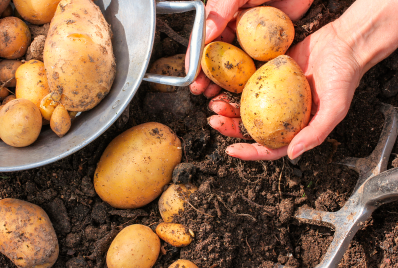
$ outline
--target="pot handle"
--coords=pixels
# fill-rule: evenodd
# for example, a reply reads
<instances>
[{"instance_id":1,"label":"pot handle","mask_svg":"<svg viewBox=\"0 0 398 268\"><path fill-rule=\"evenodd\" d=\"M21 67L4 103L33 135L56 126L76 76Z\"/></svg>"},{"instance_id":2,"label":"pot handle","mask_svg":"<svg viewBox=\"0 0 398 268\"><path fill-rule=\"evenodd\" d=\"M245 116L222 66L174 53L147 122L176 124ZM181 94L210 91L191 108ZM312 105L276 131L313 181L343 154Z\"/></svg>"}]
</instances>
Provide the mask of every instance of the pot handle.
<instances>
[{"instance_id":1,"label":"pot handle","mask_svg":"<svg viewBox=\"0 0 398 268\"><path fill-rule=\"evenodd\" d=\"M157 2L157 13L162 14L180 13L190 11L196 9L196 14L190 41L190 53L189 70L186 76L184 77L167 76L154 74L146 73L143 80L156 83L177 86L187 86L195 80L200 70L200 62L203 51L205 30L204 26L205 20L205 13L204 4L199 0L182 2Z\"/></svg>"}]
</instances>

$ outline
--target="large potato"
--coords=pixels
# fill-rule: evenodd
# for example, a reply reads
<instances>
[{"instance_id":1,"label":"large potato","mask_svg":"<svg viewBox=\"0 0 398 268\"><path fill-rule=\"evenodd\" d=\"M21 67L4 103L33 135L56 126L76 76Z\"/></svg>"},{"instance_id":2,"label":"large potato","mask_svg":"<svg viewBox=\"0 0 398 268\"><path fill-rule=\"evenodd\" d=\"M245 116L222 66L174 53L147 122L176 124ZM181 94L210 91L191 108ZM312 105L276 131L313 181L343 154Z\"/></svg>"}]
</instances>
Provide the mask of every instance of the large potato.
<instances>
[{"instance_id":1,"label":"large potato","mask_svg":"<svg viewBox=\"0 0 398 268\"><path fill-rule=\"evenodd\" d=\"M256 70L253 60L242 50L228 43L219 41L208 44L204 49L204 50L201 62L202 68L207 77L222 88L234 93L241 93L247 81Z\"/></svg>"},{"instance_id":2,"label":"large potato","mask_svg":"<svg viewBox=\"0 0 398 268\"><path fill-rule=\"evenodd\" d=\"M153 267L158 257L160 250L160 241L158 237L149 227L138 224L134 224L123 229L115 238L111 244L107 252L106 261L108 268L148 268Z\"/></svg>"},{"instance_id":3,"label":"large potato","mask_svg":"<svg viewBox=\"0 0 398 268\"><path fill-rule=\"evenodd\" d=\"M8 6L10 2L10 0L0 0L0 16L3 12Z\"/></svg>"},{"instance_id":4,"label":"large potato","mask_svg":"<svg viewBox=\"0 0 398 268\"><path fill-rule=\"evenodd\" d=\"M188 260L180 259L171 264L168 268L197 268L199 267L195 265L195 264Z\"/></svg>"},{"instance_id":5,"label":"large potato","mask_svg":"<svg viewBox=\"0 0 398 268\"><path fill-rule=\"evenodd\" d=\"M51 91L58 90L62 91L62 97L61 102L68 111L85 111L91 109L99 103L109 92L115 77L116 66L112 48L110 27L104 18L98 6L95 5L92 0L62 0L59 4L54 16L51 22L43 53L44 64L46 69L49 86Z\"/></svg>"},{"instance_id":6,"label":"large potato","mask_svg":"<svg viewBox=\"0 0 398 268\"><path fill-rule=\"evenodd\" d=\"M295 135L308 124L311 110L311 90L307 80L300 68L290 56L282 55L270 61L257 70L255 74L250 78L242 93L241 102L241 116L243 124L253 139L257 142L271 149L276 149L288 145Z\"/></svg>"},{"instance_id":7,"label":"large potato","mask_svg":"<svg viewBox=\"0 0 398 268\"><path fill-rule=\"evenodd\" d=\"M49 23L53 17L58 4L61 0L13 0L15 7L20 15L27 21L31 23L40 25L42 24Z\"/></svg>"},{"instance_id":8,"label":"large potato","mask_svg":"<svg viewBox=\"0 0 398 268\"><path fill-rule=\"evenodd\" d=\"M58 258L59 250L57 237L51 222L45 211L38 206L22 200L7 198L0 200L0 252L7 256L13 263L19 267L34 268L47 268L52 266Z\"/></svg>"},{"instance_id":9,"label":"large potato","mask_svg":"<svg viewBox=\"0 0 398 268\"><path fill-rule=\"evenodd\" d=\"M295 32L293 23L285 13L276 8L268 6L262 6L246 10L240 13L237 19L236 32L238 41L242 48L254 59L261 61L268 61L280 55L284 55L293 41Z\"/></svg>"},{"instance_id":10,"label":"large potato","mask_svg":"<svg viewBox=\"0 0 398 268\"><path fill-rule=\"evenodd\" d=\"M149 69L149 73L171 76L181 77L185 77L185 54L179 54L169 57L161 58L155 61ZM174 92L179 88L176 86L169 85L154 83L150 83L150 88L155 91L164 92Z\"/></svg>"},{"instance_id":11,"label":"large potato","mask_svg":"<svg viewBox=\"0 0 398 268\"><path fill-rule=\"evenodd\" d=\"M31 41L31 35L30 31L28 27L21 19L14 17L6 17L0 20L0 57L8 59L16 59L23 56L26 52L29 45Z\"/></svg>"},{"instance_id":12,"label":"large potato","mask_svg":"<svg viewBox=\"0 0 398 268\"><path fill-rule=\"evenodd\" d=\"M18 60L4 60L0 62L0 83L7 82L5 85L7 87L15 87L16 85L15 73L19 66L22 65L22 62Z\"/></svg>"},{"instance_id":13,"label":"large potato","mask_svg":"<svg viewBox=\"0 0 398 268\"><path fill-rule=\"evenodd\" d=\"M24 99L16 99L7 103L0 112L0 138L7 144L16 147L24 147L33 143L38 137L40 133L42 125L42 117L38 107L31 101Z\"/></svg>"},{"instance_id":14,"label":"large potato","mask_svg":"<svg viewBox=\"0 0 398 268\"><path fill-rule=\"evenodd\" d=\"M161 194L163 187L171 181L173 169L181 160L182 154L181 143L177 136L166 126L159 123L151 123L153 122L139 125L132 128L119 135L111 142L105 150L98 164L94 177L94 184L96 192L104 201L117 208L137 208L145 205L151 202Z\"/></svg>"},{"instance_id":15,"label":"large potato","mask_svg":"<svg viewBox=\"0 0 398 268\"><path fill-rule=\"evenodd\" d=\"M164 222L159 224L156 228L156 233L159 237L160 238L168 243L173 246L178 247L184 247L189 245L192 241L192 237L189 232L188 228L181 224L175 223L166 223Z\"/></svg>"}]
</instances>

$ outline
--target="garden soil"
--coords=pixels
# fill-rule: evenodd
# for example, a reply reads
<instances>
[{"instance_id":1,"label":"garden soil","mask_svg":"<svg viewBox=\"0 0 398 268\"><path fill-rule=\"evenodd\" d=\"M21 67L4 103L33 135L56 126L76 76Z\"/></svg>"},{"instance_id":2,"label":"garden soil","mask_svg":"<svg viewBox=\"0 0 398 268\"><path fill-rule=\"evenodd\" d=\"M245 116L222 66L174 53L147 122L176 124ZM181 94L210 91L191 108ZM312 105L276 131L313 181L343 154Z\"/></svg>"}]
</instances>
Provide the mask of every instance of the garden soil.
<instances>
[{"instance_id":1,"label":"garden soil","mask_svg":"<svg viewBox=\"0 0 398 268\"><path fill-rule=\"evenodd\" d=\"M70 268L91 267L106 267L105 260L107 250L111 241L122 228L131 224L144 224L154 229L162 221L156 200L141 209L121 210L112 208L96 195L93 185L93 176L101 154L112 139L125 130L139 124L152 121L164 123L176 132L183 144L183 162L193 165L182 178L189 180L199 188L186 205L185 210L174 220L187 226L196 234L193 242L187 247L175 248L162 241L161 253L155 267L167 267L178 258L189 259L200 267L277 267L281 264L291 267L315 267L321 260L333 238L334 230L302 223L293 217L299 207L306 206L326 211L337 211L343 206L351 194L358 178L358 173L335 163L347 157L366 157L372 152L377 143L384 121L380 108L381 102L398 106L398 84L396 78L398 71L398 53L395 53L366 73L357 89L347 116L333 131L322 145L304 154L295 166L287 158L274 161L242 161L225 155L226 146L242 140L223 136L209 126L206 119L213 114L207 107L209 100L202 96L193 96L185 86L174 93L152 93L147 83L143 81L138 92L124 113L104 134L80 151L58 162L36 169L18 172L0 174L0 198L18 198L41 206L48 214L55 228L60 243L60 255L54 267ZM391 203L380 207L356 234L338 267L398 267L398 203ZM338 18L353 2L340 0L316 0L303 19L295 22L296 34L295 42L299 42L324 25ZM163 31L157 31L151 62L161 57L184 53L186 48ZM158 16L162 21L185 39L189 37L194 13ZM397 167L398 148L395 144L388 168ZM15 268L6 257L0 254L0 268Z\"/></svg>"}]
</instances>

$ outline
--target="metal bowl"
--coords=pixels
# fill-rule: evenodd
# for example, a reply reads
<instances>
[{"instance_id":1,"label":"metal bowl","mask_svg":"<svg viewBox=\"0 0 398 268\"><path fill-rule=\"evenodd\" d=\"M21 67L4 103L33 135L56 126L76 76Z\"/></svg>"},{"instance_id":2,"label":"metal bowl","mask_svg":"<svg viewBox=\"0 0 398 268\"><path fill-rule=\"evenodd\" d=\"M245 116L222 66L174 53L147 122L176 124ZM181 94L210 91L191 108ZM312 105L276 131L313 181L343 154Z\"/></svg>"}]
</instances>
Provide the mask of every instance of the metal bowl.
<instances>
[{"instance_id":1,"label":"metal bowl","mask_svg":"<svg viewBox=\"0 0 398 268\"><path fill-rule=\"evenodd\" d=\"M24 170L42 166L59 160L83 148L107 130L116 120L132 99L145 75L151 55L154 40L156 15L156 11L163 13L183 12L196 9L196 17L191 42L195 46L190 53L191 59L189 72L185 78L165 77L147 74L145 80L161 83L181 86L191 83L195 78L198 72L199 59L203 48L204 25L204 8L201 1L181 2L155 2L155 0L97 0L96 4L100 7L106 19L111 25L113 32L113 46L117 64L117 71L115 81L109 94L102 102L93 109L83 113L74 120L71 128L67 135L61 138L57 137L48 127L44 127L39 137L32 145L22 148L14 148L0 141L0 172L6 172Z\"/></svg>"}]
</instances>

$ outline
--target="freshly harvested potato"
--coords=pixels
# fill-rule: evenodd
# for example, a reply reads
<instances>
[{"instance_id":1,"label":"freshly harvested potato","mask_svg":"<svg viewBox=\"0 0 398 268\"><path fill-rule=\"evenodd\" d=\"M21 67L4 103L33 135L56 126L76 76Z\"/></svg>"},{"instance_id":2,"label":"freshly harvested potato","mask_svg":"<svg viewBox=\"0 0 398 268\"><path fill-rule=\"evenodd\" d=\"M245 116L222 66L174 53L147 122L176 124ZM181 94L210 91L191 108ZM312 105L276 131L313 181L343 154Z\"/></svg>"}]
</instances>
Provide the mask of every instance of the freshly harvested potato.
<instances>
[{"instance_id":1,"label":"freshly harvested potato","mask_svg":"<svg viewBox=\"0 0 398 268\"><path fill-rule=\"evenodd\" d=\"M126 131L115 138L108 146L105 150L98 164L94 177L94 183L95 189L100 198L114 207L123 209L132 208L139 208L151 202L161 194L163 187L171 181L173 169L181 161L182 153L181 143L177 136L166 126L159 123L151 122L136 126Z\"/></svg>"},{"instance_id":2,"label":"freshly harvested potato","mask_svg":"<svg viewBox=\"0 0 398 268\"><path fill-rule=\"evenodd\" d=\"M38 107L31 101L23 99L16 99L7 103L0 112L0 137L5 143L14 147L24 147L33 143L38 137L40 133L42 125L42 117Z\"/></svg>"},{"instance_id":3,"label":"freshly harvested potato","mask_svg":"<svg viewBox=\"0 0 398 268\"><path fill-rule=\"evenodd\" d=\"M57 7L60 0L13 0L15 7L20 15L27 21L33 24L41 25L50 22L53 17Z\"/></svg>"},{"instance_id":4,"label":"freshly harvested potato","mask_svg":"<svg viewBox=\"0 0 398 268\"><path fill-rule=\"evenodd\" d=\"M0 87L0 101L1 101L6 98L9 94L9 90L5 87Z\"/></svg>"},{"instance_id":5,"label":"freshly harvested potato","mask_svg":"<svg viewBox=\"0 0 398 268\"><path fill-rule=\"evenodd\" d=\"M71 118L68 112L64 107L62 104L58 104L54 110L50 120L50 126L53 131L60 137L63 137L69 130L71 126Z\"/></svg>"},{"instance_id":6,"label":"freshly harvested potato","mask_svg":"<svg viewBox=\"0 0 398 268\"><path fill-rule=\"evenodd\" d=\"M19 66L22 65L22 62L18 60L4 60L0 62L0 83L8 82L4 85L7 87L15 87L16 85L15 73Z\"/></svg>"},{"instance_id":7,"label":"freshly harvested potato","mask_svg":"<svg viewBox=\"0 0 398 268\"><path fill-rule=\"evenodd\" d=\"M6 9L9 5L10 4L10 0L0 0L0 14L2 14Z\"/></svg>"},{"instance_id":8,"label":"freshly harvested potato","mask_svg":"<svg viewBox=\"0 0 398 268\"><path fill-rule=\"evenodd\" d=\"M189 232L189 231L184 225L176 223L161 223L157 226L156 231L156 233L160 238L173 246L177 247L181 247L188 246L192 241L192 237Z\"/></svg>"},{"instance_id":9,"label":"freshly harvested potato","mask_svg":"<svg viewBox=\"0 0 398 268\"><path fill-rule=\"evenodd\" d=\"M16 81L17 81L16 85L15 94L17 99L26 99L32 101L40 109L40 104L43 98L50 93L47 81L46 73L44 67L44 63L37 60L31 60L21 65L17 70L15 74Z\"/></svg>"},{"instance_id":10,"label":"freshly harvested potato","mask_svg":"<svg viewBox=\"0 0 398 268\"><path fill-rule=\"evenodd\" d=\"M7 256L16 266L30 268L45 268L52 267L58 257L59 249L57 237L51 222L48 216L44 210L38 206L25 201L10 198L0 199L0 252Z\"/></svg>"},{"instance_id":11,"label":"freshly harvested potato","mask_svg":"<svg viewBox=\"0 0 398 268\"><path fill-rule=\"evenodd\" d=\"M0 57L8 59L15 59L23 56L26 52L29 45L31 41L31 36L30 31L28 27L21 19L14 17L6 17L0 20Z\"/></svg>"},{"instance_id":12,"label":"freshly harvested potato","mask_svg":"<svg viewBox=\"0 0 398 268\"><path fill-rule=\"evenodd\" d=\"M169 57L161 58L155 61L149 69L149 73L172 76L181 77L185 77L185 54L179 54ZM173 92L179 88L176 86L167 85L155 83L150 83L149 85L152 90L162 92Z\"/></svg>"},{"instance_id":13,"label":"freshly harvested potato","mask_svg":"<svg viewBox=\"0 0 398 268\"><path fill-rule=\"evenodd\" d=\"M43 53L44 64L46 69L50 91L59 90L62 92L61 102L68 111L84 111L92 109L95 106L107 95L111 88L116 72L116 65L112 47L110 27L104 18L98 6L91 0L61 0L51 22Z\"/></svg>"},{"instance_id":14,"label":"freshly harvested potato","mask_svg":"<svg viewBox=\"0 0 398 268\"><path fill-rule=\"evenodd\" d=\"M13 15L13 9L10 3L2 13L0 13L0 16L1 14L0 18L8 17Z\"/></svg>"},{"instance_id":15,"label":"freshly harvested potato","mask_svg":"<svg viewBox=\"0 0 398 268\"><path fill-rule=\"evenodd\" d=\"M2 105L4 105L11 101L16 99L15 95L8 95L7 97L3 99Z\"/></svg>"},{"instance_id":16,"label":"freshly harvested potato","mask_svg":"<svg viewBox=\"0 0 398 268\"><path fill-rule=\"evenodd\" d=\"M293 23L285 13L276 8L268 6L260 6L243 11L238 15L236 27L237 40L245 52L250 55L253 59L261 61L268 61L286 53L287 50L293 42L295 32Z\"/></svg>"},{"instance_id":17,"label":"freshly harvested potato","mask_svg":"<svg viewBox=\"0 0 398 268\"><path fill-rule=\"evenodd\" d=\"M163 193L159 199L158 204L160 213L162 217L165 222L172 222L175 215L178 215L179 211L184 211L184 205L190 196L193 192L197 191L197 187L191 184L171 184Z\"/></svg>"},{"instance_id":18,"label":"freshly harvested potato","mask_svg":"<svg viewBox=\"0 0 398 268\"><path fill-rule=\"evenodd\" d=\"M202 68L207 77L222 88L234 93L241 93L246 83L256 70L253 60L242 50L230 44L221 41L217 41L208 44L204 49L204 50L201 62Z\"/></svg>"},{"instance_id":19,"label":"freshly harvested potato","mask_svg":"<svg viewBox=\"0 0 398 268\"><path fill-rule=\"evenodd\" d=\"M59 103L53 100L52 97L52 93L50 93L44 97L41 101L39 108L42 115L45 120L50 121L53 113L55 109L59 104Z\"/></svg>"},{"instance_id":20,"label":"freshly harvested potato","mask_svg":"<svg viewBox=\"0 0 398 268\"><path fill-rule=\"evenodd\" d=\"M188 260L180 259L171 264L168 268L197 268L199 267L195 265L195 264Z\"/></svg>"},{"instance_id":21,"label":"freshly harvested potato","mask_svg":"<svg viewBox=\"0 0 398 268\"><path fill-rule=\"evenodd\" d=\"M241 99L241 117L244 126L252 138L257 142L271 149L276 149L288 145L295 135L308 124L310 118L311 106L311 90L308 82L301 69L293 59L286 55L282 55L268 62L256 71L256 73L250 78L243 91Z\"/></svg>"},{"instance_id":22,"label":"freshly harvested potato","mask_svg":"<svg viewBox=\"0 0 398 268\"><path fill-rule=\"evenodd\" d=\"M108 268L149 268L153 266L157 260L160 250L160 241L157 235L149 227L139 224L135 224L124 228L115 238L111 244L107 252L106 261Z\"/></svg>"}]
</instances>

